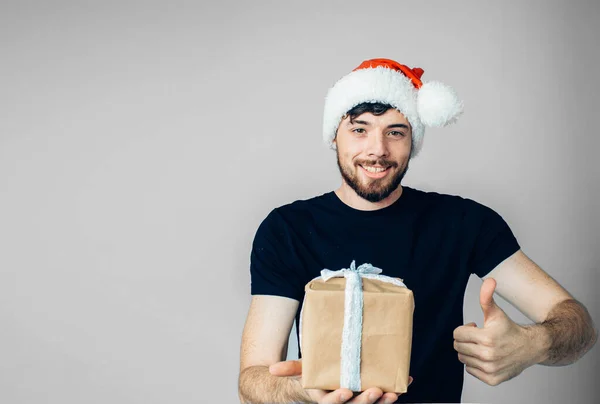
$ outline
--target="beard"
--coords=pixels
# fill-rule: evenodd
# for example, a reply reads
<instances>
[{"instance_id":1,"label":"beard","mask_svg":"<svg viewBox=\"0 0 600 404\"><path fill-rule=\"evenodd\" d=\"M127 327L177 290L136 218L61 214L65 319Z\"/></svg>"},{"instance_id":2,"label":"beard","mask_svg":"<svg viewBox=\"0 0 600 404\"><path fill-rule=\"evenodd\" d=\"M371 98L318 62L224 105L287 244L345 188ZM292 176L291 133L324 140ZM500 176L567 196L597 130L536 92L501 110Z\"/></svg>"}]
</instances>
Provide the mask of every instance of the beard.
<instances>
[{"instance_id":1,"label":"beard","mask_svg":"<svg viewBox=\"0 0 600 404\"><path fill-rule=\"evenodd\" d=\"M352 168L341 164L340 160L339 151L336 150L337 160L338 167L343 178L348 185L362 198L371 202L379 202L387 197L398 188L408 169L408 160L405 168L389 176L384 177L380 179L371 179L368 184L363 184L356 171L360 170L357 165L369 166L370 165L378 165L392 169L396 168L399 165L395 162L382 159L372 160L362 160L355 163L356 170L352 170Z\"/></svg>"}]
</instances>

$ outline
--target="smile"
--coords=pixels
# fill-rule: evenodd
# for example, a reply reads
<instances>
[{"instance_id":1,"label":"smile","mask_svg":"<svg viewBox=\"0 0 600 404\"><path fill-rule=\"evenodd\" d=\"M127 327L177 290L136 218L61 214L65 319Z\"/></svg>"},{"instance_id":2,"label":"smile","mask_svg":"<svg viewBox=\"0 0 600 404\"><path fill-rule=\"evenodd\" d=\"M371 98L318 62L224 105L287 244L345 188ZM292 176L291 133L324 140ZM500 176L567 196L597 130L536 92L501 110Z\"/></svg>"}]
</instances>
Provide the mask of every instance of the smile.
<instances>
[{"instance_id":1,"label":"smile","mask_svg":"<svg viewBox=\"0 0 600 404\"><path fill-rule=\"evenodd\" d=\"M360 166L360 167L365 174L366 175L371 178L381 178L385 176L386 176L389 171L389 167L385 168L381 167L375 167L369 166L365 167L361 165Z\"/></svg>"}]
</instances>

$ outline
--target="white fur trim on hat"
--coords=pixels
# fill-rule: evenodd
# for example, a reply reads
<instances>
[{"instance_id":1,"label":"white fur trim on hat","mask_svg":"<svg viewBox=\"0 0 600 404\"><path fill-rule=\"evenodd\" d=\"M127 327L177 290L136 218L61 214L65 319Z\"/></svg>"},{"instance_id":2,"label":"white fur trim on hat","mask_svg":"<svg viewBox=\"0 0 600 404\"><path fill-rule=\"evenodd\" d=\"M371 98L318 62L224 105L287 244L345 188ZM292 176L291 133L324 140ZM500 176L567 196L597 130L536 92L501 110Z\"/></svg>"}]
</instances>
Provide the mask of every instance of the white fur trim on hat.
<instances>
[{"instance_id":1,"label":"white fur trim on hat","mask_svg":"<svg viewBox=\"0 0 600 404\"><path fill-rule=\"evenodd\" d=\"M417 155L422 148L425 126L444 126L455 121L463 110L463 105L452 88L438 82L424 83L418 91L410 79L400 72L386 67L378 66L374 68L365 68L353 71L340 79L335 84L328 92L325 103L323 126L323 141L333 149L337 148L333 142L340 123L345 114L354 107L365 102L389 104L402 113L410 124L412 129L413 157Z\"/></svg>"}]
</instances>

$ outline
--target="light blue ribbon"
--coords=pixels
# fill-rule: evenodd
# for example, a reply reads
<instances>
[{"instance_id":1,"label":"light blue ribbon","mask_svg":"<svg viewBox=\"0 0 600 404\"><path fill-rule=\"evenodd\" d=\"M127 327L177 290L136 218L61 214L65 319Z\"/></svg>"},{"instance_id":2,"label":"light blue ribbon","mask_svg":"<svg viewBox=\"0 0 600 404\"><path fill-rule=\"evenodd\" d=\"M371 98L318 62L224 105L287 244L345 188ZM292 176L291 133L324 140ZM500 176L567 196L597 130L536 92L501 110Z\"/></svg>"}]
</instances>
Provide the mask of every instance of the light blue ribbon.
<instances>
[{"instance_id":1,"label":"light blue ribbon","mask_svg":"<svg viewBox=\"0 0 600 404\"><path fill-rule=\"evenodd\" d=\"M354 259L349 267L335 271L324 269L321 272L321 277L325 281L335 277L346 277L344 309L344 323L342 335L340 371L340 387L349 389L356 392L361 391L360 363L362 339L363 305L362 276L380 276L382 269L375 267L368 263L363 264L356 268Z\"/></svg>"}]
</instances>

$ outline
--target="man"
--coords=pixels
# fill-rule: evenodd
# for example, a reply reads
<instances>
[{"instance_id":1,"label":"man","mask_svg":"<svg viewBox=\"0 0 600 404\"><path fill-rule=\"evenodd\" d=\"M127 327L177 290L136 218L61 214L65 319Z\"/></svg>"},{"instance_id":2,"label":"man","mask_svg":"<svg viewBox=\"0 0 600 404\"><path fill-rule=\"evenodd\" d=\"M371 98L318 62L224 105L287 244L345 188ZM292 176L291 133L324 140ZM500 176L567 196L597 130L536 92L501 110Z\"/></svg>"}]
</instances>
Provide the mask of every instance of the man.
<instances>
[{"instance_id":1,"label":"man","mask_svg":"<svg viewBox=\"0 0 600 404\"><path fill-rule=\"evenodd\" d=\"M411 160L421 149L425 126L444 126L455 121L462 111L462 104L452 89L440 83L420 81L423 70L410 68L388 59L367 60L335 84L326 98L323 137L335 150L343 184L335 191L274 209L261 224L256 234L251 255L252 300L242 338L239 385L240 401L251 403L279 403L304 402L339 403L460 402L465 365L468 373L490 385L496 385L512 378L534 364L561 366L573 363L594 345L597 334L587 310L522 252L506 222L493 210L474 201L456 196L420 191L400 184ZM297 329L305 285L325 268L336 270L346 267L353 260L382 268L384 275L401 278L414 293L415 304L409 386L407 393L399 395L371 388L357 395L344 387L335 391L305 390L301 388L301 361L286 361L288 336L295 318ZM484 279L480 293L480 302L484 315L484 324L480 327L473 323L463 325L463 299L466 286L471 273ZM519 325L513 322L492 300L495 291L537 324Z\"/></svg>"}]
</instances>

